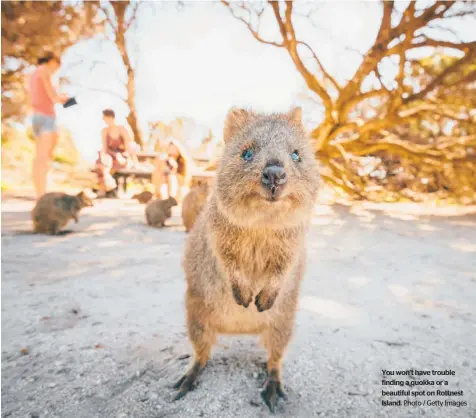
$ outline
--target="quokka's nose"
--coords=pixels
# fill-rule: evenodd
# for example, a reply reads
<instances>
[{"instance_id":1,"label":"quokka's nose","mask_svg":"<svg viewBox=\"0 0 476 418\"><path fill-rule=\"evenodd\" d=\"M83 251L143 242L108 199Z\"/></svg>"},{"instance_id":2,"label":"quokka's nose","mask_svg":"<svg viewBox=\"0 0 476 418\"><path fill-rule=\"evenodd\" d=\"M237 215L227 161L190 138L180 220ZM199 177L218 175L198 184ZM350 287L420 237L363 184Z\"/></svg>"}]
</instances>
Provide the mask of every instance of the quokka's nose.
<instances>
[{"instance_id":1,"label":"quokka's nose","mask_svg":"<svg viewBox=\"0 0 476 418\"><path fill-rule=\"evenodd\" d=\"M273 188L274 190L278 186L284 185L287 181L287 176L284 168L278 165L269 165L264 168L262 173L261 180L262 184L269 188Z\"/></svg>"}]
</instances>

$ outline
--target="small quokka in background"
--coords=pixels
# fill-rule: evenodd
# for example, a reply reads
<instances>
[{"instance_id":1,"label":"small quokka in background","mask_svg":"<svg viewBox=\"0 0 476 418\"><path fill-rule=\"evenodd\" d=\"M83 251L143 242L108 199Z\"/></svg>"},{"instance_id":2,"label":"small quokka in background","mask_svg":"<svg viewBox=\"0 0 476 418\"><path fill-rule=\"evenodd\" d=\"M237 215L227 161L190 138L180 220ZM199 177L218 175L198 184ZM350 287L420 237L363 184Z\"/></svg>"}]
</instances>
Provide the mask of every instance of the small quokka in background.
<instances>
[{"instance_id":1,"label":"small quokka in background","mask_svg":"<svg viewBox=\"0 0 476 418\"><path fill-rule=\"evenodd\" d=\"M61 231L72 218L77 224L80 211L84 208L93 206L92 199L83 191L75 196L60 192L47 193L40 198L36 204L32 212L32 218L34 226L34 232L55 235Z\"/></svg>"},{"instance_id":2,"label":"small quokka in background","mask_svg":"<svg viewBox=\"0 0 476 418\"><path fill-rule=\"evenodd\" d=\"M139 203L144 204L148 203L153 197L153 195L151 192L147 191L143 191L143 192L136 194L133 197L132 195L132 199L135 199L139 201Z\"/></svg>"},{"instance_id":3,"label":"small quokka in background","mask_svg":"<svg viewBox=\"0 0 476 418\"><path fill-rule=\"evenodd\" d=\"M166 220L172 216L172 207L177 205L176 199L172 197L167 198L169 199L161 200L155 200L149 203L146 207L145 213L147 222L150 226L160 228L164 226Z\"/></svg>"},{"instance_id":4,"label":"small quokka in background","mask_svg":"<svg viewBox=\"0 0 476 418\"><path fill-rule=\"evenodd\" d=\"M204 206L206 202L208 196L209 188L207 183L201 183L201 184L193 188L186 196L183 201L182 206L182 218L187 234L191 230L200 212Z\"/></svg>"},{"instance_id":5,"label":"small quokka in background","mask_svg":"<svg viewBox=\"0 0 476 418\"><path fill-rule=\"evenodd\" d=\"M305 233L309 226L318 189L318 168L310 143L301 122L301 111L298 107L287 114L265 115L246 110L232 109L226 118L224 132L225 148L219 164L211 196L200 213L186 241L183 263L187 283L186 304L188 334L194 350L193 361L190 368L174 386L178 391L175 400L185 396L208 360L211 348L218 334L259 334L269 355L267 365L268 376L261 396L273 413L279 397L285 397L281 381L281 365L285 350L293 333L299 290L305 267Z\"/></svg>"}]
</instances>

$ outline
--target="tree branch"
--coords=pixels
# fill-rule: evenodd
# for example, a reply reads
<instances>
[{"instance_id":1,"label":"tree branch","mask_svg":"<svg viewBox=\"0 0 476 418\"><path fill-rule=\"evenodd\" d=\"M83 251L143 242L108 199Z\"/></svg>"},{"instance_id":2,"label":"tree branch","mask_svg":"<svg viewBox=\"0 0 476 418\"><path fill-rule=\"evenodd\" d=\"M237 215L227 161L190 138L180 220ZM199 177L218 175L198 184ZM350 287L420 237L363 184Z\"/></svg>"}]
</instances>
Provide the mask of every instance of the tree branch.
<instances>
[{"instance_id":1,"label":"tree branch","mask_svg":"<svg viewBox=\"0 0 476 418\"><path fill-rule=\"evenodd\" d=\"M287 35L286 28L281 18L279 10L279 5L278 1L268 1L271 6L275 15L276 20L278 24L279 29L283 39L283 43L285 46L288 41Z\"/></svg>"},{"instance_id":2,"label":"tree branch","mask_svg":"<svg viewBox=\"0 0 476 418\"><path fill-rule=\"evenodd\" d=\"M459 68L472 59L472 54L468 53L465 57L457 61L451 65L441 72L438 76L434 77L432 81L424 88L419 92L411 95L403 100L403 104L407 104L424 98L431 92L442 84L444 84L445 78L449 75L456 72Z\"/></svg>"},{"instance_id":3,"label":"tree branch","mask_svg":"<svg viewBox=\"0 0 476 418\"><path fill-rule=\"evenodd\" d=\"M233 16L234 17L242 22L247 26L249 30L256 40L257 40L262 43L275 46L278 47L283 47L284 45L283 43L279 43L271 41L268 41L262 38L259 34L259 28L258 26L257 30L253 29L251 25L251 12L245 7L241 7L242 11L246 10L250 18L249 22L244 19L236 14L231 6L230 2L225 0L221 0L221 3L228 7L230 11Z\"/></svg>"},{"instance_id":4,"label":"tree branch","mask_svg":"<svg viewBox=\"0 0 476 418\"><path fill-rule=\"evenodd\" d=\"M367 92L359 94L346 102L341 109L341 122L347 119L349 113L359 104L366 100L373 98L384 96L389 96L390 92L389 92L384 85L382 89L377 89L371 90Z\"/></svg>"},{"instance_id":5,"label":"tree branch","mask_svg":"<svg viewBox=\"0 0 476 418\"><path fill-rule=\"evenodd\" d=\"M363 58L362 62L352 78L344 88L338 102L338 107L341 108L353 97L357 95L360 91L361 85L366 76L376 68L378 64L385 55L386 47L390 41L391 17L394 5L394 1L383 1L383 15L376 39L374 44Z\"/></svg>"},{"instance_id":6,"label":"tree branch","mask_svg":"<svg viewBox=\"0 0 476 418\"><path fill-rule=\"evenodd\" d=\"M297 41L298 46L299 45L303 45L308 48L308 49L311 53L317 64L324 77L325 78L331 82L338 92L341 90L341 87L337 82L334 77L333 77L326 71L321 62L315 53L309 45L305 42L301 41Z\"/></svg>"},{"instance_id":7,"label":"tree branch","mask_svg":"<svg viewBox=\"0 0 476 418\"><path fill-rule=\"evenodd\" d=\"M438 160L448 161L466 158L466 154L463 149L458 150L453 148L452 152L447 151L450 146L461 145L461 140L456 141L451 144L445 144L444 151L443 153L443 149L435 149L433 146L423 145L412 143L400 139L395 135L391 134L371 144L363 144L356 141L352 146L352 153L355 155L372 155L379 151L387 151L393 147L405 152L405 155L411 155L419 159L418 155L423 155L430 158ZM476 136L472 135L465 138L463 142L463 146L467 146L470 143L475 141ZM341 154L336 148L336 155ZM350 143L343 143L344 147Z\"/></svg>"},{"instance_id":8,"label":"tree branch","mask_svg":"<svg viewBox=\"0 0 476 418\"><path fill-rule=\"evenodd\" d=\"M324 87L310 71L306 68L299 55L297 49L298 42L296 39L294 30L291 19L293 4L291 0L286 2L285 17L283 22L279 10L279 3L276 1L269 1L269 2L273 9L283 40L283 44L288 51L296 67L303 77L308 87L320 97L324 104L326 111L326 117L331 120L332 116L333 103L328 93Z\"/></svg>"},{"instance_id":9,"label":"tree branch","mask_svg":"<svg viewBox=\"0 0 476 418\"><path fill-rule=\"evenodd\" d=\"M390 91L384 83L380 71L378 64L377 65L375 68L374 72L376 76L379 81L382 88L382 89L386 90L387 93L391 92Z\"/></svg>"},{"instance_id":10,"label":"tree branch","mask_svg":"<svg viewBox=\"0 0 476 418\"><path fill-rule=\"evenodd\" d=\"M137 15L140 3L141 2L137 1L133 3L132 10L132 14L130 18L126 23L125 21L125 32L127 32L131 25L134 21Z\"/></svg>"},{"instance_id":11,"label":"tree branch","mask_svg":"<svg viewBox=\"0 0 476 418\"><path fill-rule=\"evenodd\" d=\"M105 6L99 6L99 9L103 12L105 16L107 21L111 27L113 31L114 32L118 31L117 30L116 24L113 22L112 18L107 9Z\"/></svg>"},{"instance_id":12,"label":"tree branch","mask_svg":"<svg viewBox=\"0 0 476 418\"><path fill-rule=\"evenodd\" d=\"M408 45L406 48L408 50L426 47L443 48L450 48L467 52L476 47L476 41L464 43L465 42L460 43L448 41L440 40L430 39L423 35L421 35L416 38L419 41ZM399 54L402 49L403 45L400 43L387 50L389 51L384 55L389 56Z\"/></svg>"},{"instance_id":13,"label":"tree branch","mask_svg":"<svg viewBox=\"0 0 476 418\"><path fill-rule=\"evenodd\" d=\"M118 98L124 102L127 103L127 101L123 96L116 92L109 90L99 88L91 87L84 87L84 86L77 83L69 83L70 87L71 86L79 87L82 90L86 90L99 92L107 94L114 96Z\"/></svg>"}]
</instances>

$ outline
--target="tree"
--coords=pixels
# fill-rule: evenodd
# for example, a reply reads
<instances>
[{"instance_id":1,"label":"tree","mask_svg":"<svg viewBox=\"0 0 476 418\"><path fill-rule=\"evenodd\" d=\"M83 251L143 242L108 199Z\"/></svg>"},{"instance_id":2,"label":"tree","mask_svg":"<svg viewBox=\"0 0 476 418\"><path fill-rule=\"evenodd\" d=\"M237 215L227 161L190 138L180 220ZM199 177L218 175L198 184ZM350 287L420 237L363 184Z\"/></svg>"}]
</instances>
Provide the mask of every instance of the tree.
<instances>
[{"instance_id":1,"label":"tree","mask_svg":"<svg viewBox=\"0 0 476 418\"><path fill-rule=\"evenodd\" d=\"M111 30L113 36L113 40L118 50L127 74L126 89L127 94L125 101L129 108L129 113L127 117L127 121L133 133L134 139L140 146L143 146L143 139L139 126L136 107L135 72L127 46L126 39L126 34L136 18L140 3L128 1L110 1L109 4L101 4L100 7L106 18Z\"/></svg>"},{"instance_id":2,"label":"tree","mask_svg":"<svg viewBox=\"0 0 476 418\"><path fill-rule=\"evenodd\" d=\"M470 91L474 98L474 87L476 80L476 42L449 41L435 38L428 29L442 22L467 16L476 16L475 2L437 1L424 8L417 8L417 2L411 1L401 12L393 1L381 1L382 14L380 25L373 44L362 57L361 63L351 78L340 84L323 66L318 56L306 41L299 39L295 29L294 20L300 15L294 9L295 4L291 1L282 2L272 1L254 3L244 2L231 2L222 0L234 16L245 24L255 39L262 43L285 49L310 91L318 97L324 108L323 120L312 132L317 155L324 167L322 174L323 178L354 196L369 197L368 186L374 181L358 174L355 162L378 153L392 154L421 168L425 166L434 172L452 165L453 177L458 178L457 165L463 164L474 169L474 157L471 153L476 145L475 133L454 133L441 138L434 134L424 143L417 143L418 135L413 138L402 138L401 132L443 113L445 118L458 121L465 112L465 121L458 122L474 123L474 115L464 111L468 105L462 102L450 104L444 97L456 91ZM280 40L267 40L260 34L259 25L261 18L267 10L273 15L280 35ZM425 67L425 63L414 57L414 51L429 51L426 56L431 57L442 48L452 51L453 58L442 61L440 66ZM383 80L381 72L382 62L393 58L397 63L397 70L392 80ZM415 78L415 65L423 72L419 78ZM476 185L471 193L476 200Z\"/></svg>"},{"instance_id":3,"label":"tree","mask_svg":"<svg viewBox=\"0 0 476 418\"><path fill-rule=\"evenodd\" d=\"M127 74L126 90L127 94L124 100L128 105L130 112L127 119L137 143L142 146L142 136L139 128L135 100L135 72L127 46L126 35L136 18L140 2L120 1L100 2L96 1L74 2L50 1L35 2L31 1L2 2L2 119L22 119L26 114L28 102L25 87L25 72L31 65L35 65L39 56L50 50L60 54L77 42L103 32L116 45Z\"/></svg>"},{"instance_id":4,"label":"tree","mask_svg":"<svg viewBox=\"0 0 476 418\"><path fill-rule=\"evenodd\" d=\"M92 36L101 28L101 22L97 17L97 5L87 1L80 7L69 2L53 1L34 2L30 1L10 1L2 3L1 13L2 25L2 39L1 43L2 51L2 121L13 119L21 119L26 115L28 101L25 89L25 71L37 63L37 59L47 51L54 51L59 55L72 45L79 40Z\"/></svg>"},{"instance_id":5,"label":"tree","mask_svg":"<svg viewBox=\"0 0 476 418\"><path fill-rule=\"evenodd\" d=\"M403 145L411 144L414 148L404 152L395 153L392 149L374 148L374 154L382 158L382 168L388 175L374 183L399 192L412 198L420 199L424 198L420 193L436 193L441 196L455 196L462 202L472 202L476 188L476 151L475 146L476 123L474 109L476 109L476 83L457 84L457 81L475 70L476 64L469 64L461 67L454 80L449 80L448 87L434 93L431 99L421 103L418 115L405 124L401 124L388 131L394 140ZM414 61L410 70L415 85L410 94L415 94L434 77L455 63L455 58L437 53L432 56ZM423 149L425 158L421 159L419 154Z\"/></svg>"}]
</instances>

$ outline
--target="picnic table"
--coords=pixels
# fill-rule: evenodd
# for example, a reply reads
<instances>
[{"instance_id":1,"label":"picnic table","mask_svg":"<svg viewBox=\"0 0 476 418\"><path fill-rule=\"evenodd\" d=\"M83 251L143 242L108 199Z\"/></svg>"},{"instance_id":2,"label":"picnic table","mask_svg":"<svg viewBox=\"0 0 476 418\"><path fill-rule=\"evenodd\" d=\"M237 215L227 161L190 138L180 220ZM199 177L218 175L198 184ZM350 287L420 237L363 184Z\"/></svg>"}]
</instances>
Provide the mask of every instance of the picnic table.
<instances>
[{"instance_id":1,"label":"picnic table","mask_svg":"<svg viewBox=\"0 0 476 418\"><path fill-rule=\"evenodd\" d=\"M127 180L131 177L138 179L152 181L152 176L154 169L152 168L124 168L126 169L121 169L115 172L113 176L116 181L118 185L122 183L122 188L125 193L127 190Z\"/></svg>"},{"instance_id":2,"label":"picnic table","mask_svg":"<svg viewBox=\"0 0 476 418\"><path fill-rule=\"evenodd\" d=\"M126 192L127 190L128 179L132 177L132 178L151 181L154 169L152 166L148 167L127 168L121 169L117 171L113 174L114 179L116 180L117 184L122 186L123 191ZM153 151L138 151L136 155L139 162L150 162L154 161L156 157L160 155L160 153Z\"/></svg>"},{"instance_id":3,"label":"picnic table","mask_svg":"<svg viewBox=\"0 0 476 418\"><path fill-rule=\"evenodd\" d=\"M122 190L126 193L128 179L132 177L138 179L152 181L152 177L154 170L152 167L140 167L138 168L127 168L118 170L113 176L118 184L122 184ZM200 182L206 182L210 184L214 176L215 172L205 171L206 166L209 164L209 160L204 158L195 158L194 161L195 165L192 169L191 182L190 187L192 187ZM138 160L141 161L154 160L163 153L152 151L141 151L136 153Z\"/></svg>"},{"instance_id":4,"label":"picnic table","mask_svg":"<svg viewBox=\"0 0 476 418\"><path fill-rule=\"evenodd\" d=\"M204 168L208 166L210 162L210 159L206 158L203 158L199 157L197 158L193 158L194 162L196 166L196 167L201 168L203 167Z\"/></svg>"},{"instance_id":5,"label":"picnic table","mask_svg":"<svg viewBox=\"0 0 476 418\"><path fill-rule=\"evenodd\" d=\"M137 157L139 161L143 160L155 160L156 157L160 156L161 153L160 152L152 151L138 151L136 154Z\"/></svg>"}]
</instances>

